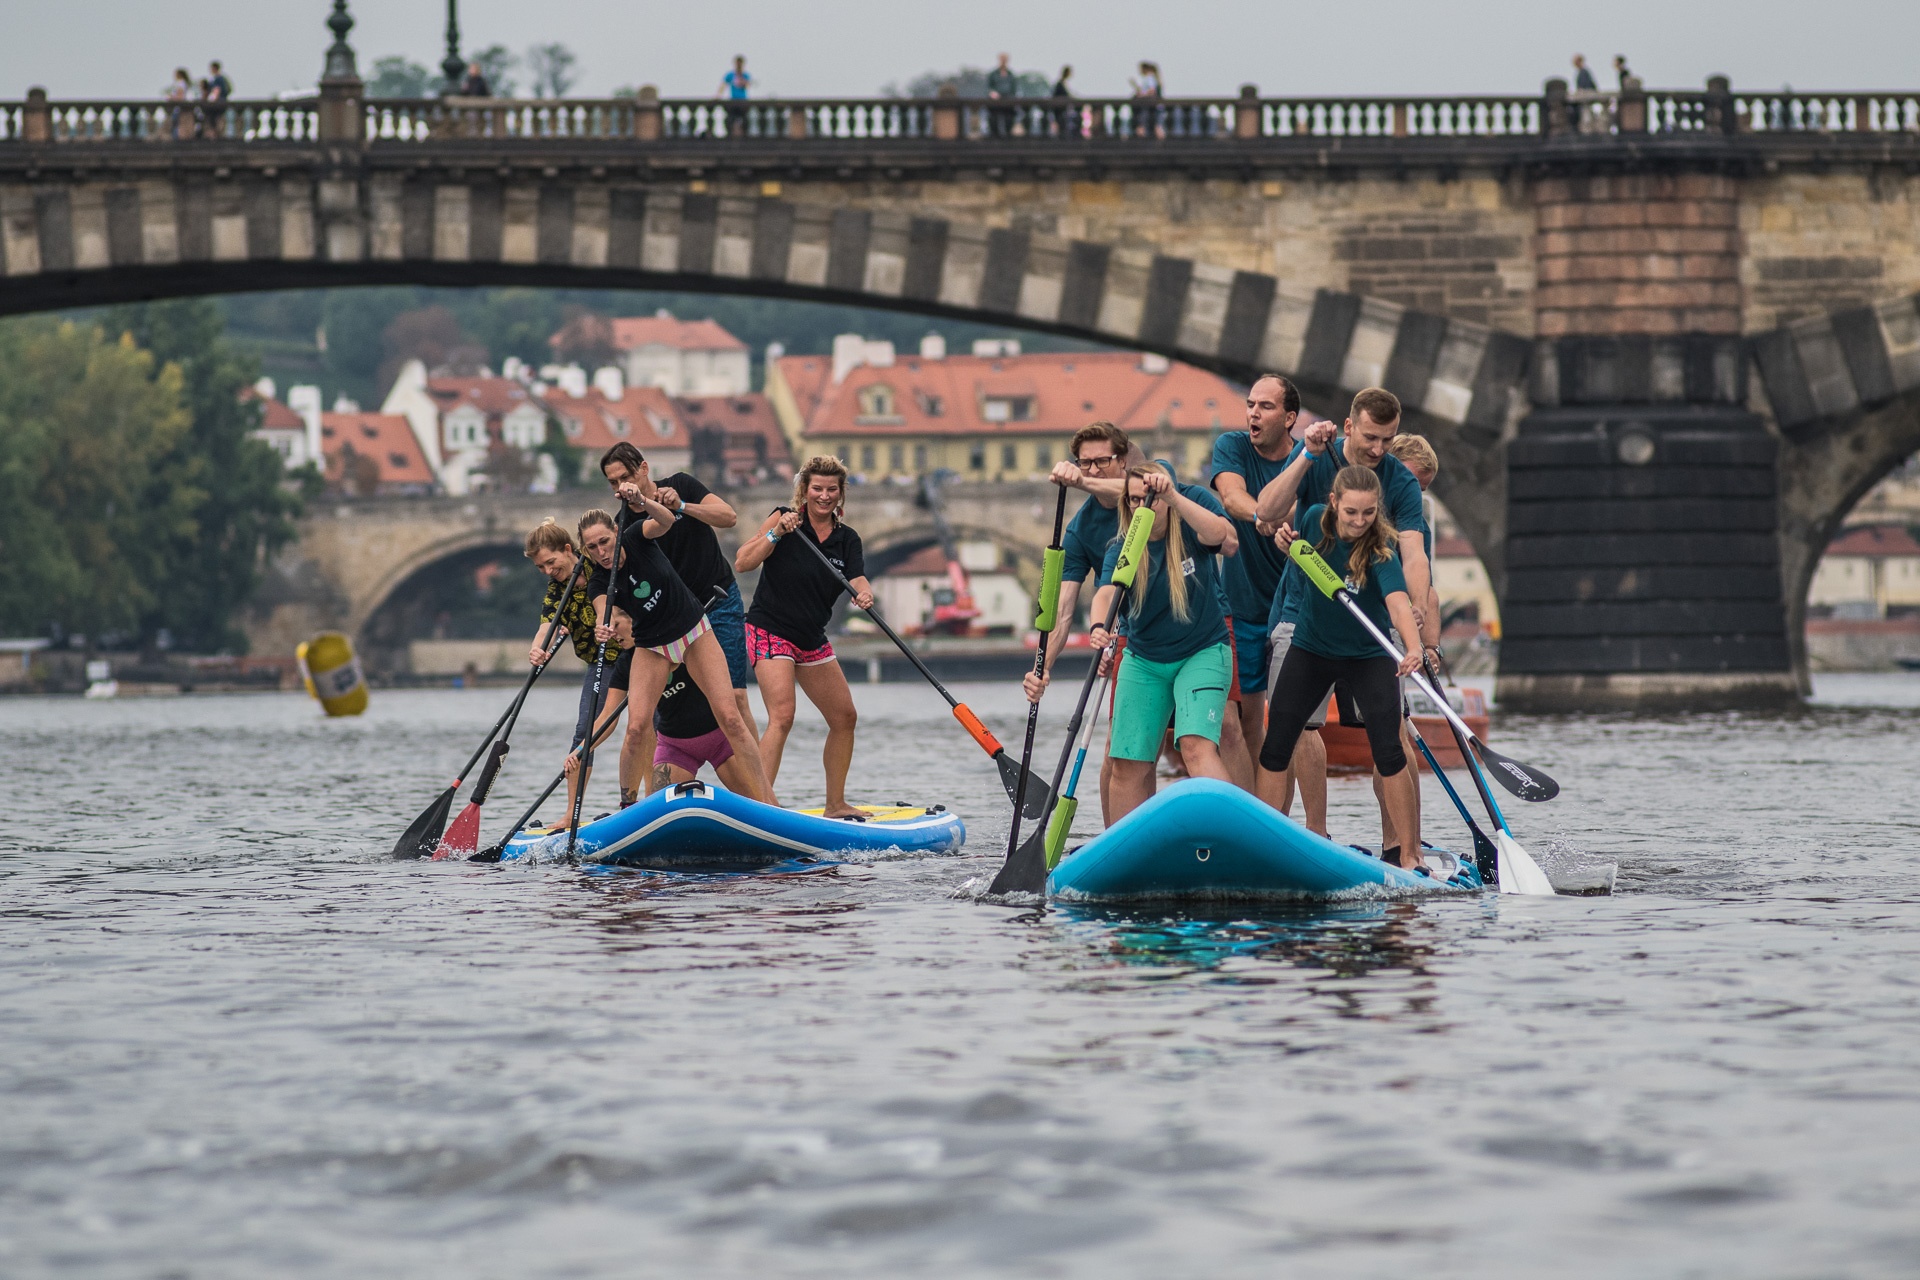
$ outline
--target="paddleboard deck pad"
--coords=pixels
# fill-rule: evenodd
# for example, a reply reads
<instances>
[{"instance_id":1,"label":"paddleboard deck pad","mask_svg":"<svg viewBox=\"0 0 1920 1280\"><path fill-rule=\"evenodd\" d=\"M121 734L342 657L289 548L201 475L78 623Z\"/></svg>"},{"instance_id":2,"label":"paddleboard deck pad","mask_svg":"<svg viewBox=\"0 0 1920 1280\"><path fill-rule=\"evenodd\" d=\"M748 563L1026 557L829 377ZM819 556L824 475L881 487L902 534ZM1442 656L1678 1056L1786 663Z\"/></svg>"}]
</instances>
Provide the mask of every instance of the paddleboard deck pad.
<instances>
[{"instance_id":1,"label":"paddleboard deck pad","mask_svg":"<svg viewBox=\"0 0 1920 1280\"><path fill-rule=\"evenodd\" d=\"M1335 900L1481 890L1481 879L1470 861L1431 846L1422 848L1428 874L1419 874L1317 835L1237 787L1211 779L1189 779L1164 790L1095 839L1068 853L1048 879L1049 896L1068 902L1186 899Z\"/></svg>"},{"instance_id":2,"label":"paddleboard deck pad","mask_svg":"<svg viewBox=\"0 0 1920 1280\"><path fill-rule=\"evenodd\" d=\"M771 866L801 858L890 853L940 854L959 850L966 840L963 820L943 806L859 806L867 820L826 819L821 810L790 810L764 805L723 788L696 781L670 787L579 828L573 855L582 861L610 865L673 869L747 869ZM532 826L511 838L502 849L502 861L557 858L566 854L566 826Z\"/></svg>"}]
</instances>

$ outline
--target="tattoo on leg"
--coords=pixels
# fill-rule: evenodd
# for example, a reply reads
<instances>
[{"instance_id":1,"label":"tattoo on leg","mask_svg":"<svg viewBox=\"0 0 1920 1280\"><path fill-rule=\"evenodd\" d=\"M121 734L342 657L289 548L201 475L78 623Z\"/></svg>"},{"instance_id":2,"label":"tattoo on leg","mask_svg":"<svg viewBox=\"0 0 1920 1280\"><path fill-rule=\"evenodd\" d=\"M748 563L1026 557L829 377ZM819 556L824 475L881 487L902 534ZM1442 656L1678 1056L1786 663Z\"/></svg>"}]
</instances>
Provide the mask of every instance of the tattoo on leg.
<instances>
[{"instance_id":1,"label":"tattoo on leg","mask_svg":"<svg viewBox=\"0 0 1920 1280\"><path fill-rule=\"evenodd\" d=\"M639 797L637 791L621 788L621 799L620 803L623 808L636 803Z\"/></svg>"},{"instance_id":2,"label":"tattoo on leg","mask_svg":"<svg viewBox=\"0 0 1920 1280\"><path fill-rule=\"evenodd\" d=\"M670 766L663 764L656 764L651 775L650 792L656 792L665 788L671 784L671 771Z\"/></svg>"}]
</instances>

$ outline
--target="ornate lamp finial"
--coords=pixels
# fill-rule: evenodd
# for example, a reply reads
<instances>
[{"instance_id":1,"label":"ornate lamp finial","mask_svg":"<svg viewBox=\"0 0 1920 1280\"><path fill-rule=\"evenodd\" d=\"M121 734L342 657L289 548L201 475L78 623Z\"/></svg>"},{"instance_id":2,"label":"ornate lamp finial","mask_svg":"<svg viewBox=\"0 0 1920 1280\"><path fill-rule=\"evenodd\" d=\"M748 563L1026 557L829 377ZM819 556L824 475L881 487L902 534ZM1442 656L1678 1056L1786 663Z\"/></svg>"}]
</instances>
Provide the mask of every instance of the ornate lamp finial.
<instances>
[{"instance_id":1,"label":"ornate lamp finial","mask_svg":"<svg viewBox=\"0 0 1920 1280\"><path fill-rule=\"evenodd\" d=\"M458 93L462 85L466 64L459 51L459 29L457 21L457 0L448 0L447 9L446 42L447 53L440 66L446 81L446 93Z\"/></svg>"},{"instance_id":2,"label":"ornate lamp finial","mask_svg":"<svg viewBox=\"0 0 1920 1280\"><path fill-rule=\"evenodd\" d=\"M323 78L329 80L358 79L354 50L347 44L347 35L355 24L348 11L346 0L334 0L333 10L326 23L336 38L327 51Z\"/></svg>"}]
</instances>

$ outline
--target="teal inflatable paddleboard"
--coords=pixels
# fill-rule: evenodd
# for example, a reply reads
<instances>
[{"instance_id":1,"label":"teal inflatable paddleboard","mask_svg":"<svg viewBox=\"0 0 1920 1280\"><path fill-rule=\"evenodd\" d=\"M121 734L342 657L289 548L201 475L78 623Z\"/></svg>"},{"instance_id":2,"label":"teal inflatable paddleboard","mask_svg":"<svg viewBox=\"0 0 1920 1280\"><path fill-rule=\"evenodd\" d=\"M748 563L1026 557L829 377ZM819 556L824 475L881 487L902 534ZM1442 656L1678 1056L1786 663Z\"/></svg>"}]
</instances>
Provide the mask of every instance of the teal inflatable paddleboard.
<instances>
[{"instance_id":1,"label":"teal inflatable paddleboard","mask_svg":"<svg viewBox=\"0 0 1920 1280\"><path fill-rule=\"evenodd\" d=\"M899 852L933 854L957 851L965 842L965 828L960 818L940 805L859 806L867 820L828 819L818 810L788 810L765 805L722 788L694 780L657 792L626 808L580 827L573 852L582 861L614 865L675 869L730 869L772 866L798 858ZM566 852L566 828L535 825L511 838L502 849L502 861L557 858Z\"/></svg>"},{"instance_id":2,"label":"teal inflatable paddleboard","mask_svg":"<svg viewBox=\"0 0 1920 1280\"><path fill-rule=\"evenodd\" d=\"M1235 786L1210 779L1193 779L1170 786L1089 843L1067 854L1048 879L1049 895L1061 901L1095 902L1135 899L1350 899L1435 891L1475 891L1482 887L1476 869L1447 850L1424 848L1427 875L1402 869L1354 847L1339 845L1306 829Z\"/></svg>"}]
</instances>

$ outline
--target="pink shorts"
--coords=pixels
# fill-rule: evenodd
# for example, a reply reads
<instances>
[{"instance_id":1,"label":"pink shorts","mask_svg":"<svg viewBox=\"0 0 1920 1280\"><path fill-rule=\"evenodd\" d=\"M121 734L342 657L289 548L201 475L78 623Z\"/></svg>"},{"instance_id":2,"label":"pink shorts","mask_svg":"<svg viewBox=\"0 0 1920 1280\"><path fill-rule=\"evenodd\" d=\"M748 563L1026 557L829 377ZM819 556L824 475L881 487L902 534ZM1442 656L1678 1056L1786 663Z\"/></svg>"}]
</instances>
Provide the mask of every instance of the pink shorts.
<instances>
[{"instance_id":1,"label":"pink shorts","mask_svg":"<svg viewBox=\"0 0 1920 1280\"><path fill-rule=\"evenodd\" d=\"M687 652L702 635L710 634L712 630L711 625L704 614L697 623L687 634L663 646L637 646L650 652L658 654L677 664L683 660Z\"/></svg>"},{"instance_id":2,"label":"pink shorts","mask_svg":"<svg viewBox=\"0 0 1920 1280\"><path fill-rule=\"evenodd\" d=\"M752 666L769 659L785 659L802 666L820 665L836 660L830 641L818 648L804 651L785 639L749 623L745 627L749 662Z\"/></svg>"},{"instance_id":3,"label":"pink shorts","mask_svg":"<svg viewBox=\"0 0 1920 1280\"><path fill-rule=\"evenodd\" d=\"M671 765L682 769L691 774L697 774L703 764L710 764L717 769L733 757L734 751L723 730L717 729L697 738L686 739L657 735L653 765Z\"/></svg>"}]
</instances>

